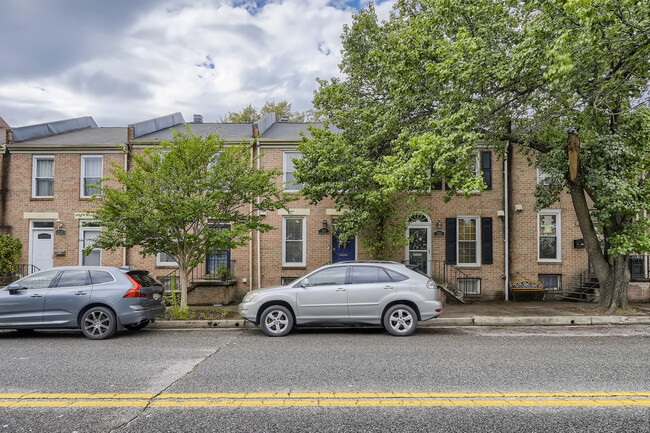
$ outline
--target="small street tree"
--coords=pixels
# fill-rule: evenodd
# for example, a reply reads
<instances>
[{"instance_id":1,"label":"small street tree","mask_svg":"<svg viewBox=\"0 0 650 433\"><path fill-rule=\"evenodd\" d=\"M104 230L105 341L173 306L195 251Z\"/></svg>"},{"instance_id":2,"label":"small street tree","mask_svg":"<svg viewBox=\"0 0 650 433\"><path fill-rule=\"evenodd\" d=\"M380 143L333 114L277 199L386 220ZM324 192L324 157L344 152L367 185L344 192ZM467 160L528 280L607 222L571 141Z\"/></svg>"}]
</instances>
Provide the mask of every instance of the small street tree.
<instances>
[{"instance_id":1,"label":"small street tree","mask_svg":"<svg viewBox=\"0 0 650 433\"><path fill-rule=\"evenodd\" d=\"M20 257L20 253L22 248L22 244L20 240L7 234L0 234L0 276L10 275L16 271L16 266Z\"/></svg>"},{"instance_id":2,"label":"small street tree","mask_svg":"<svg viewBox=\"0 0 650 433\"><path fill-rule=\"evenodd\" d=\"M132 154L134 165L130 171L116 165L111 168L107 184L116 186L101 186L102 195L97 197L98 209L91 212L104 229L90 248L140 247L143 255L166 253L177 261L180 273L181 299L180 307L185 308L187 304L188 275L211 251L237 248L246 244L252 231L267 232L273 228L264 222L258 211L270 211L284 208L289 198L283 194L281 185L273 182L281 173L276 170L260 170L252 157L249 143L227 145L215 135L196 137L188 128L185 133L175 132L173 142L161 142L160 149L148 148L143 155Z\"/></svg>"},{"instance_id":3,"label":"small street tree","mask_svg":"<svg viewBox=\"0 0 650 433\"><path fill-rule=\"evenodd\" d=\"M344 27L341 71L346 78L321 81L313 105L343 131L336 140L319 133L302 145L303 159L298 166L298 180L312 184L303 191L317 201L326 195L351 194L348 204L356 197L391 197L399 191L423 191L445 178L451 193L483 188L479 177L468 173L477 144L486 144L503 151L509 141L527 148L532 161L548 175L548 184L537 187L538 208L548 207L567 191L571 196L590 262L599 280L601 306L608 311L627 306L628 254L650 251L650 182L646 175L650 167L650 112L647 107L650 74L650 3L633 0L534 0L523 2L508 0L398 0L388 21L379 22L372 5L355 16L352 25ZM357 201L359 216L372 211L375 201ZM345 176L365 179L356 187L337 180Z\"/></svg>"}]
</instances>

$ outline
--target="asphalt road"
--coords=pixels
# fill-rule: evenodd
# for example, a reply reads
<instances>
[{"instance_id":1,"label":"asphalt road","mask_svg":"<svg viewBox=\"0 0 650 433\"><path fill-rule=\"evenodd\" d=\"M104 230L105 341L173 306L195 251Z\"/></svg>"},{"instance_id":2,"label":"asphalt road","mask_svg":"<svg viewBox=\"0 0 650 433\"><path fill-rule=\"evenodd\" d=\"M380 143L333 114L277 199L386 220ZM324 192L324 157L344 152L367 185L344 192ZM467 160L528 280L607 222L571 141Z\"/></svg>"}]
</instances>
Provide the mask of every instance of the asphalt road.
<instances>
[{"instance_id":1,"label":"asphalt road","mask_svg":"<svg viewBox=\"0 0 650 433\"><path fill-rule=\"evenodd\" d=\"M587 327L429 328L407 338L392 337L377 328L299 330L284 338L269 338L257 330L146 330L121 334L107 341L91 341L72 331L44 331L25 336L13 331L0 331L0 432L45 432L352 431L557 431L650 432L650 326Z\"/></svg>"}]
</instances>

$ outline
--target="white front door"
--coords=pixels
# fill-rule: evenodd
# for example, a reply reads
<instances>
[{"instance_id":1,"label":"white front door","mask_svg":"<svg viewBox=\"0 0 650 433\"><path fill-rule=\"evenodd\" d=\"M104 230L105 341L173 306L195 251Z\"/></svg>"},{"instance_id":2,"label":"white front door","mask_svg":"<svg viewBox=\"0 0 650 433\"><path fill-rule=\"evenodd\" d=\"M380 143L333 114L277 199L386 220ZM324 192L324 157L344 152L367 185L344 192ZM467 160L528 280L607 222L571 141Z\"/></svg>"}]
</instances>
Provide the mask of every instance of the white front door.
<instances>
[{"instance_id":1,"label":"white front door","mask_svg":"<svg viewBox=\"0 0 650 433\"><path fill-rule=\"evenodd\" d=\"M32 232L32 258L31 263L36 267L41 270L49 269L53 267L53 243L54 229L38 229L34 228Z\"/></svg>"}]
</instances>

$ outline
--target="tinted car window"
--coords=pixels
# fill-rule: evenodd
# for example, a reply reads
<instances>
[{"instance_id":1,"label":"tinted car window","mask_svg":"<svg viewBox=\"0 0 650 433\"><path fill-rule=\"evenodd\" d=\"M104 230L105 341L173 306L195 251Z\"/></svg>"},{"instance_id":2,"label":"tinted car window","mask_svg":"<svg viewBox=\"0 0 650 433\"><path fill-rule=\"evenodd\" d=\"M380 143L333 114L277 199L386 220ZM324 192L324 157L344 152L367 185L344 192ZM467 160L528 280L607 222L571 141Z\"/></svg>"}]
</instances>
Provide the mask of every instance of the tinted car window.
<instances>
[{"instance_id":1,"label":"tinted car window","mask_svg":"<svg viewBox=\"0 0 650 433\"><path fill-rule=\"evenodd\" d=\"M386 269L386 271L390 276L394 282L400 282L408 279L409 278L395 271L389 270L391 269Z\"/></svg>"},{"instance_id":2,"label":"tinted car window","mask_svg":"<svg viewBox=\"0 0 650 433\"><path fill-rule=\"evenodd\" d=\"M352 266L351 269L351 283L356 284L377 283L392 282L391 278L387 275L383 268L379 267L371 266Z\"/></svg>"},{"instance_id":3,"label":"tinted car window","mask_svg":"<svg viewBox=\"0 0 650 433\"><path fill-rule=\"evenodd\" d=\"M327 285L345 284L347 267L336 267L322 270L308 277L309 284L310 286Z\"/></svg>"},{"instance_id":4,"label":"tinted car window","mask_svg":"<svg viewBox=\"0 0 650 433\"><path fill-rule=\"evenodd\" d=\"M98 284L115 281L112 275L108 272L107 271L103 271L91 270L90 272L92 283L93 284Z\"/></svg>"},{"instance_id":5,"label":"tinted car window","mask_svg":"<svg viewBox=\"0 0 650 433\"><path fill-rule=\"evenodd\" d=\"M83 286L88 284L88 272L85 270L67 270L62 272L62 274L59 279L56 286L58 287L62 287Z\"/></svg>"},{"instance_id":6,"label":"tinted car window","mask_svg":"<svg viewBox=\"0 0 650 433\"><path fill-rule=\"evenodd\" d=\"M144 287L154 286L155 285L159 285L159 284L154 278L147 274L141 273L129 273L128 275L132 278L139 284Z\"/></svg>"},{"instance_id":7,"label":"tinted car window","mask_svg":"<svg viewBox=\"0 0 650 433\"><path fill-rule=\"evenodd\" d=\"M44 272L24 278L23 280L19 282L20 287L24 287L28 289L41 289L49 287L52 281L59 271L55 270L56 271L48 271Z\"/></svg>"}]
</instances>

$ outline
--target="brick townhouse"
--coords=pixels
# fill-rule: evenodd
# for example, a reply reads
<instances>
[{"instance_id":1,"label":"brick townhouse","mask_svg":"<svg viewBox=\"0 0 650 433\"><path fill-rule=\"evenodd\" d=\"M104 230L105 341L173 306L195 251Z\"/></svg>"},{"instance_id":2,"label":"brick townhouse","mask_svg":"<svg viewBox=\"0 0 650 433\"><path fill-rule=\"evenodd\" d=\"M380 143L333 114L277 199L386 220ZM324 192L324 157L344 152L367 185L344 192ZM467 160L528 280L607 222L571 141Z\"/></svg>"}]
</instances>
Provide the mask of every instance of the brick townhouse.
<instances>
[{"instance_id":1,"label":"brick townhouse","mask_svg":"<svg viewBox=\"0 0 650 433\"><path fill-rule=\"evenodd\" d=\"M101 228L92 224L91 218L93 186L106 174L111 163L127 167L130 161L126 148L136 152L172 139L173 130L183 130L187 124L195 135L217 134L228 143L252 142L254 154L261 154L260 168L281 170L284 176L276 182L284 183L289 190L299 191L301 186L293 183L293 159L300 157L297 147L303 134L309 135L307 123L277 122L273 114L252 123L230 124L203 122L202 116L196 114L192 122L186 123L180 112L122 127L98 127L90 117L12 128L0 121L6 139L0 165L0 230L19 238L24 244L21 262L43 269L54 266L95 264L141 268L166 281L173 281L176 268L173 259L164 254L142 257L137 249L109 251L94 250L88 257L80 253ZM545 179L515 146L510 144L507 159L500 158L489 148L477 148L476 170L482 172L487 189L466 199L459 194L446 204L442 198L446 192L444 183L419 200L418 207L423 211L404 216L409 222L405 235L412 239L406 247L395 254L394 260L412 262L449 288L449 293L479 300L508 299L508 282L524 280L542 281L547 289L569 292L589 266L570 198L565 194L551 208L536 212L533 192L537 183ZM241 296L247 291L288 282L328 262L367 258L356 238L341 246L331 230L337 215L333 202L326 200L315 206L303 199L289 203L290 211L268 212L265 218L276 230L263 234L255 233L247 246L230 251L214 251L194 271L192 278L195 289L190 292L190 304L224 303ZM637 301L650 299L647 281L630 284L630 300ZM648 279L646 256L632 259L634 280ZM222 267L231 269L227 278L215 278Z\"/></svg>"}]
</instances>

